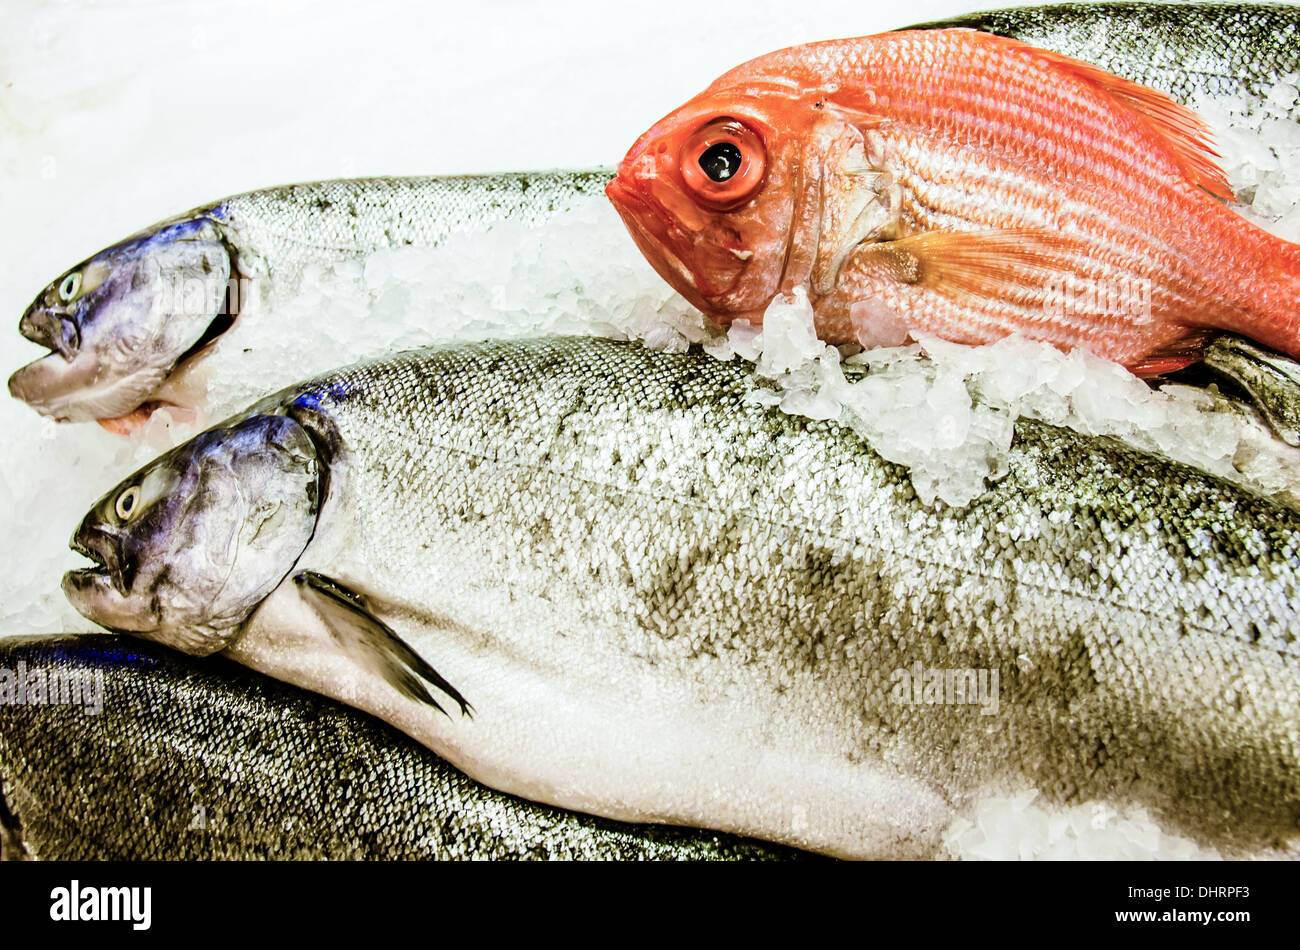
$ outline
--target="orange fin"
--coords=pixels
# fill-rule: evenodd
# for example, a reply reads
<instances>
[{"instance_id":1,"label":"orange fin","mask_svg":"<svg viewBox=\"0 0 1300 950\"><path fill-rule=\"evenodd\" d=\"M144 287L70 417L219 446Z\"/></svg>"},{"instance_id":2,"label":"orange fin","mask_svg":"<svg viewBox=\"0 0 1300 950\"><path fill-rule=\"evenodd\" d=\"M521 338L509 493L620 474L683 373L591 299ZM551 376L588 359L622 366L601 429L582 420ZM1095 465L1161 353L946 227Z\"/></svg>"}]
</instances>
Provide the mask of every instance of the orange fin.
<instances>
[{"instance_id":1,"label":"orange fin","mask_svg":"<svg viewBox=\"0 0 1300 950\"><path fill-rule=\"evenodd\" d=\"M855 264L875 269L902 283L926 285L948 295L965 294L981 297L1019 298L1029 289L1039 290L1062 271L1071 269L1070 258L1087 252L1082 240L1044 229L1027 228L966 232L928 232L894 241L863 245L854 255Z\"/></svg>"},{"instance_id":2,"label":"orange fin","mask_svg":"<svg viewBox=\"0 0 1300 950\"><path fill-rule=\"evenodd\" d=\"M1137 362L1125 367L1135 375L1144 378L1159 376L1178 371L1202 360L1205 346L1217 335L1216 331L1196 329L1189 329L1185 335L1148 353Z\"/></svg>"},{"instance_id":3,"label":"orange fin","mask_svg":"<svg viewBox=\"0 0 1300 950\"><path fill-rule=\"evenodd\" d=\"M1170 147L1177 162L1193 183L1217 197L1230 202L1237 200L1224 172L1217 161L1220 157L1213 147L1211 130L1197 114L1160 92L1115 75L1097 67L1055 52L1029 47L1033 53L1098 88L1118 100L1147 123Z\"/></svg>"}]
</instances>

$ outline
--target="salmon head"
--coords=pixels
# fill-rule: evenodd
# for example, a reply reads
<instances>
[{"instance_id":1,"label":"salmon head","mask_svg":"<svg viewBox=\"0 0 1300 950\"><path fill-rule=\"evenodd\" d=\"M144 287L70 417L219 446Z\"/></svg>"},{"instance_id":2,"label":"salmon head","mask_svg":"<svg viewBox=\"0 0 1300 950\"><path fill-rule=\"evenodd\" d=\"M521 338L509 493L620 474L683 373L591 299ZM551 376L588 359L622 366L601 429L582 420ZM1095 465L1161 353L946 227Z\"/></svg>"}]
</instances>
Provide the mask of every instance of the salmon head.
<instances>
[{"instance_id":1,"label":"salmon head","mask_svg":"<svg viewBox=\"0 0 1300 950\"><path fill-rule=\"evenodd\" d=\"M861 240L884 236L897 221L896 202L890 202L890 177L870 160L869 119L854 106L835 100L833 86L763 72L761 59L723 76L707 90L654 125L631 147L606 191L643 254L662 277L695 306L721 324L741 317L757 322L774 295L802 285L817 293L829 292L846 255Z\"/></svg>"}]
</instances>

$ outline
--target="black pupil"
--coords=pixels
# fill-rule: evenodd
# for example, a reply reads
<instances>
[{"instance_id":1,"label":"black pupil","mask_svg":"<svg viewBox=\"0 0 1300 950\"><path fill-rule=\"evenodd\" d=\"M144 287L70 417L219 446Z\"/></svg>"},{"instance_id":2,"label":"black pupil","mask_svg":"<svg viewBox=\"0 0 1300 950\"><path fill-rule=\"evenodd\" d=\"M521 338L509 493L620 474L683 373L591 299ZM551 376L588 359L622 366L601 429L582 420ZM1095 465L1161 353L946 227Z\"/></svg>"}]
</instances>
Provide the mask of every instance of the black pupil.
<instances>
[{"instance_id":1,"label":"black pupil","mask_svg":"<svg viewBox=\"0 0 1300 950\"><path fill-rule=\"evenodd\" d=\"M742 163L742 156L738 147L730 142L721 142L710 146L700 155L699 164L702 171L714 182L725 182L735 175Z\"/></svg>"},{"instance_id":2,"label":"black pupil","mask_svg":"<svg viewBox=\"0 0 1300 950\"><path fill-rule=\"evenodd\" d=\"M128 512L133 508L135 499L133 493L127 493L122 500L122 506L123 510Z\"/></svg>"}]
</instances>

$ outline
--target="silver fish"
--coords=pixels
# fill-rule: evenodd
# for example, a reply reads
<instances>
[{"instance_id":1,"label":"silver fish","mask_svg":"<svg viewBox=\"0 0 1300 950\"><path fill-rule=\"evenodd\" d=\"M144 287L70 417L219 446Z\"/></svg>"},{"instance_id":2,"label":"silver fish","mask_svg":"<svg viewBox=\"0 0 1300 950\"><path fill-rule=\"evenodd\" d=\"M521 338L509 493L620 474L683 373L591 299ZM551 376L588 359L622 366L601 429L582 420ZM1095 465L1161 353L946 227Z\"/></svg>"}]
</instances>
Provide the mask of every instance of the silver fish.
<instances>
[{"instance_id":1,"label":"silver fish","mask_svg":"<svg viewBox=\"0 0 1300 950\"><path fill-rule=\"evenodd\" d=\"M660 826L630 826L560 811L496 793L465 777L408 738L368 716L250 672L223 659L197 660L136 639L96 635L0 644L0 668L32 682L70 684L84 697L102 683L102 694L90 702L74 702L69 687L58 686L63 703L0 704L0 857L53 860L462 859L768 860L801 857L795 852L726 835Z\"/></svg>"},{"instance_id":2,"label":"silver fish","mask_svg":"<svg viewBox=\"0 0 1300 950\"><path fill-rule=\"evenodd\" d=\"M285 186L242 194L200 207L153 226L77 264L44 288L19 322L21 335L50 349L50 354L18 370L9 381L9 392L50 418L73 422L116 419L167 400L166 383L181 366L214 343L231 327L249 293L248 280L287 281L305 265L360 259L380 249L409 246L436 248L451 235L482 232L505 220L535 225L600 194L611 173L600 170L468 176L339 180Z\"/></svg>"},{"instance_id":3,"label":"silver fish","mask_svg":"<svg viewBox=\"0 0 1300 950\"><path fill-rule=\"evenodd\" d=\"M377 714L485 784L536 801L617 819L713 828L846 857L910 857L940 854L943 829L987 794L1030 786L1054 804L1101 800L1148 810L1164 827L1235 854L1288 851L1300 828L1300 513L1193 470L1100 439L1021 420L1005 478L966 509L920 503L905 470L884 461L840 423L794 418L753 402L754 377L742 364L596 339L556 339L429 349L337 372L279 394L163 456L102 498L77 529L72 546L96 563L63 579L71 603L91 621L201 655L222 650L246 666Z\"/></svg>"},{"instance_id":4,"label":"silver fish","mask_svg":"<svg viewBox=\"0 0 1300 950\"><path fill-rule=\"evenodd\" d=\"M1005 36L1089 62L1115 74L1163 92L1186 104L1201 96L1257 102L1264 99L1279 79L1300 71L1300 6L1286 4L1101 2L1074 3L981 12L912 28L970 28ZM1291 120L1300 121L1300 101L1285 109ZM1252 114L1256 133L1268 119L1263 111Z\"/></svg>"}]
</instances>

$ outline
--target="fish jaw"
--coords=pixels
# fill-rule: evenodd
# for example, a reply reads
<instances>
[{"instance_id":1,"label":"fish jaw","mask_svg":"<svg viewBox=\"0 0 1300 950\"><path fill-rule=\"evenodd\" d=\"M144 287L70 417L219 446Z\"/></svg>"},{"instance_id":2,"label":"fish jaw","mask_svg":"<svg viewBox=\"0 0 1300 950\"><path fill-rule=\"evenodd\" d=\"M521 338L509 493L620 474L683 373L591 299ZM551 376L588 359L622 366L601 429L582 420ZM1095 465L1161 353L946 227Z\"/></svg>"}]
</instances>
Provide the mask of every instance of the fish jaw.
<instances>
[{"instance_id":1,"label":"fish jaw","mask_svg":"<svg viewBox=\"0 0 1300 950\"><path fill-rule=\"evenodd\" d=\"M28 404L39 413L59 422L85 422L114 419L126 415L141 405L166 379L167 369L155 366L147 366L125 374L104 374L102 362L92 352L84 351L70 362L55 351L17 370L10 378L8 384L10 395Z\"/></svg>"},{"instance_id":2,"label":"fish jaw","mask_svg":"<svg viewBox=\"0 0 1300 950\"><path fill-rule=\"evenodd\" d=\"M654 173L620 175L609 184L606 192L635 242L657 273L694 306L710 315L723 315L729 309L725 301L733 295L753 256L753 251L746 246L740 232L710 214L702 214L666 190L651 183ZM627 184L629 177L637 184Z\"/></svg>"},{"instance_id":3,"label":"fish jaw","mask_svg":"<svg viewBox=\"0 0 1300 950\"><path fill-rule=\"evenodd\" d=\"M711 308L698 288L692 270L685 260L690 254L689 241L667 216L658 212L653 204L641 198L638 192L625 184L621 178L615 178L607 185L606 194L620 216L635 244L655 271L693 306L707 313Z\"/></svg>"}]
</instances>

